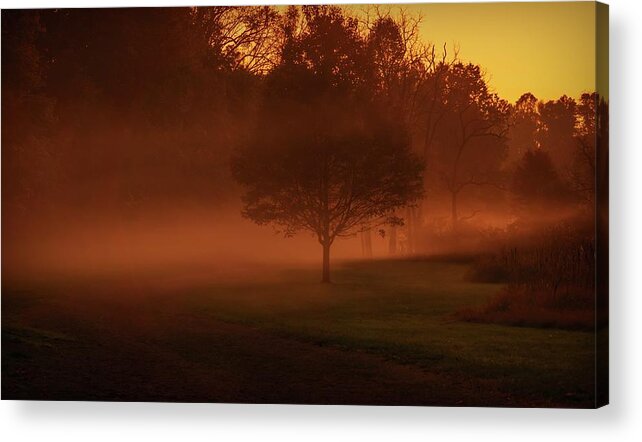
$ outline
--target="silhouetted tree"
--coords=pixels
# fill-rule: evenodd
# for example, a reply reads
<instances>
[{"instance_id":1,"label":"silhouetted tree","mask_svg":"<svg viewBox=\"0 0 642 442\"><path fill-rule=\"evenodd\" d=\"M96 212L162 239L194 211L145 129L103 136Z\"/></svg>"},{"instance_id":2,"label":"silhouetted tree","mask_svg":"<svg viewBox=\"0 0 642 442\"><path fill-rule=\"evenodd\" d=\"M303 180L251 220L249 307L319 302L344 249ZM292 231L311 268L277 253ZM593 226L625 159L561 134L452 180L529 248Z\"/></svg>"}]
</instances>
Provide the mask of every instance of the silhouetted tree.
<instances>
[{"instance_id":1,"label":"silhouetted tree","mask_svg":"<svg viewBox=\"0 0 642 442\"><path fill-rule=\"evenodd\" d=\"M570 173L570 183L574 190L581 199L589 204L595 201L596 161L596 146L599 98L597 93L584 93L577 104L576 109L576 117L577 123L575 127L575 132L576 148Z\"/></svg>"},{"instance_id":2,"label":"silhouetted tree","mask_svg":"<svg viewBox=\"0 0 642 442\"><path fill-rule=\"evenodd\" d=\"M392 125L381 121L361 121L354 125L350 124L323 128L315 127L312 113L293 122L299 127L282 128L261 134L259 144L240 152L233 162L233 174L245 189L243 215L261 225L272 224L287 237L301 231L313 232L323 249L323 263L322 282L330 282L330 248L336 238L349 236L383 222L399 222L387 219L398 209L417 200L422 194L421 161L410 152L406 137ZM334 118L348 118L337 109Z\"/></svg>"},{"instance_id":3,"label":"silhouetted tree","mask_svg":"<svg viewBox=\"0 0 642 442\"><path fill-rule=\"evenodd\" d=\"M219 66L233 70L240 69L259 74L266 73L278 63L279 15L275 8L271 6L217 6L215 7L197 7L192 9L192 21L198 35L204 35L210 49L210 56Z\"/></svg>"},{"instance_id":4,"label":"silhouetted tree","mask_svg":"<svg viewBox=\"0 0 642 442\"><path fill-rule=\"evenodd\" d=\"M430 149L443 109L440 105L445 73L453 62L448 60L448 52L444 46L442 55L438 57L434 45L421 39L419 33L422 16L410 14L403 8L397 9L393 15L389 9L373 6L366 9L368 19L375 18L366 22L368 55L373 64L371 88L382 112L403 123L411 138L413 150L421 154L426 165L430 164ZM391 226L387 232L390 254L397 252L397 233L405 234L405 250L410 253L416 252L418 235L423 223L421 200L417 204L406 208L403 232L398 232L397 226Z\"/></svg>"},{"instance_id":5,"label":"silhouetted tree","mask_svg":"<svg viewBox=\"0 0 642 442\"><path fill-rule=\"evenodd\" d=\"M539 103L538 110L540 117L540 126L537 133L537 139L540 148L548 152L554 165L561 174L563 179L567 179L570 171L575 154L577 145L574 137L576 122L576 104L575 100L567 96L563 96L556 100Z\"/></svg>"},{"instance_id":6,"label":"silhouetted tree","mask_svg":"<svg viewBox=\"0 0 642 442\"><path fill-rule=\"evenodd\" d=\"M101 205L109 202L129 216L144 204L170 200L167 195L182 199L220 199L231 179L227 165L230 153L241 141L252 121L262 77L279 57L268 43L278 35L276 9L267 7L217 8L52 9L3 12L2 66L3 84L3 163L4 177L13 183L7 199L15 209L28 203L34 208L52 210L58 205Z\"/></svg>"},{"instance_id":7,"label":"silhouetted tree","mask_svg":"<svg viewBox=\"0 0 642 442\"><path fill-rule=\"evenodd\" d=\"M253 141L235 157L232 164L234 176L245 189L243 215L260 224L272 224L287 237L301 231L313 232L323 249L322 282L330 282L330 248L336 238L348 236L385 222L399 223L393 212L417 200L422 194L421 161L411 153L407 134L403 127L377 112L367 86L371 71L365 41L359 33L356 20L347 17L339 7L302 7L302 23L294 9L290 9L282 50L281 62L267 78L265 95Z\"/></svg>"},{"instance_id":8,"label":"silhouetted tree","mask_svg":"<svg viewBox=\"0 0 642 442\"><path fill-rule=\"evenodd\" d=\"M408 22L409 18L402 16L406 21L397 21L389 13L377 17L369 27L366 44L366 51L371 64L371 76L369 86L372 91L373 101L378 108L378 112L396 119L405 125L406 130L410 132L414 109L412 98L417 86L420 73L418 70L420 58L412 35L416 30L411 26L417 22ZM391 225L387 232L389 254L395 254L397 250L397 225ZM413 216L411 212L405 221L407 227L413 223ZM363 233L368 237L372 233L368 230ZM365 242L371 242L369 238Z\"/></svg>"},{"instance_id":9,"label":"silhouetted tree","mask_svg":"<svg viewBox=\"0 0 642 442\"><path fill-rule=\"evenodd\" d=\"M511 163L521 160L527 151L534 150L538 148L537 132L540 125L538 110L539 101L532 93L524 93L516 102L512 107L510 117L510 125L507 136L508 150L507 160Z\"/></svg>"},{"instance_id":10,"label":"silhouetted tree","mask_svg":"<svg viewBox=\"0 0 642 442\"><path fill-rule=\"evenodd\" d=\"M437 171L451 198L451 218L453 231L457 231L458 224L460 220L458 201L463 190L471 186L500 186L499 170L506 153L506 135L508 127L509 103L490 92L479 65L457 63L449 67L445 77L440 106L444 108L435 141L435 160L438 164Z\"/></svg>"},{"instance_id":11,"label":"silhouetted tree","mask_svg":"<svg viewBox=\"0 0 642 442\"><path fill-rule=\"evenodd\" d=\"M571 191L558 174L548 152L541 150L529 150L524 155L514 172L511 189L517 204L518 212L530 214L535 210L545 208L549 210L569 202L571 198Z\"/></svg>"}]
</instances>

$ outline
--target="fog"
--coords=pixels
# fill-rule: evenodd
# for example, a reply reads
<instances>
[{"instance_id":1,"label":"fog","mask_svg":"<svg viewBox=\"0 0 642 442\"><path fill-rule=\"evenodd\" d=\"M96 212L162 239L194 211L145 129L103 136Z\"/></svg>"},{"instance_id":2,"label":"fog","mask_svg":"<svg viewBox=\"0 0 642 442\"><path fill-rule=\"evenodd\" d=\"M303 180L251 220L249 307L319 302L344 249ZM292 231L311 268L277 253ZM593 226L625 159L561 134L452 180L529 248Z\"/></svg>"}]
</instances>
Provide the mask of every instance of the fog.
<instances>
[{"instance_id":1,"label":"fog","mask_svg":"<svg viewBox=\"0 0 642 442\"><path fill-rule=\"evenodd\" d=\"M193 207L170 210L150 209L133 219L126 219L104 210L95 210L90 213L75 213L71 210L61 213L57 222L30 223L29 228L3 229L3 282L26 282L46 279L132 276L138 274L142 276L202 278L220 281L243 278L255 278L260 274L283 268L318 265L321 258L321 249L315 237L305 233L286 239L268 226L259 226L241 217L238 205L213 209ZM332 257L337 260L361 257L360 241L356 237L336 241Z\"/></svg>"},{"instance_id":2,"label":"fog","mask_svg":"<svg viewBox=\"0 0 642 442\"><path fill-rule=\"evenodd\" d=\"M350 187L348 176L367 177L360 194L387 195L372 212L349 214L359 221L334 238L327 238L332 266L344 259L401 258L422 255L487 252L509 237L526 237L568 219L591 220L594 199L596 106L607 116L608 109L595 93L543 102L527 92L513 105L490 90L483 67L451 58L435 59L434 43L422 41L411 23L383 15L369 28L360 28L344 9L314 8L285 10L266 8L207 8L10 11L2 14L2 284L52 279L147 275L151 277L248 278L293 266L321 266L322 247L312 229L300 228L294 237L285 238L271 227L301 213L301 206L265 210L265 199L256 199L254 217L240 216L250 198L270 182L273 195L298 196L288 185L297 180L305 180L306 190L316 198L317 164L309 153L329 151L335 161L334 201L344 201L341 191ZM252 145L245 153L252 173L233 178L232 157ZM411 38L400 47L398 36L408 32ZM383 215L396 218L397 225L383 223ZM271 172L261 175L271 161Z\"/></svg>"}]
</instances>

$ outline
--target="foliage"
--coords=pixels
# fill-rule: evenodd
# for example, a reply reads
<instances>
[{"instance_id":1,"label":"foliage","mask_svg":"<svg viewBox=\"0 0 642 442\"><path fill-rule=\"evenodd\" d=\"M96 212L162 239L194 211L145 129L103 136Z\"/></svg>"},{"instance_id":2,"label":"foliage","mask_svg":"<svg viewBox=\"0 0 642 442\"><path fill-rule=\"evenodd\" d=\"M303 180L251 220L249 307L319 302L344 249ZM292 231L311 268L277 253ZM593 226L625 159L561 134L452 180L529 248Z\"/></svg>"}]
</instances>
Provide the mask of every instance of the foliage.
<instances>
[{"instance_id":1,"label":"foliage","mask_svg":"<svg viewBox=\"0 0 642 442\"><path fill-rule=\"evenodd\" d=\"M397 221L394 210L417 201L422 195L422 161L411 152L407 136L403 128L368 108L372 101L365 93L371 67L366 61L366 44L358 32L357 23L335 7L303 7L303 27L296 35L290 33L283 45L281 63L267 79L267 87L252 141L233 158L233 174L245 190L243 215L260 224L275 224L287 237L305 229L313 233L324 248L324 281L329 280L329 248L337 237L349 236L386 221Z\"/></svg>"},{"instance_id":2,"label":"foliage","mask_svg":"<svg viewBox=\"0 0 642 442\"><path fill-rule=\"evenodd\" d=\"M328 241L332 243L336 237L348 236L389 216L397 209L421 197L421 163L409 151L402 132L382 122L365 122L362 127L346 127L315 131L307 117L302 117L290 131L278 126L269 132L260 131L260 141L237 155L233 164L234 175L247 190L244 197L244 215L260 224L275 223L287 237L303 229L313 232L321 243ZM293 123L294 115L288 122Z\"/></svg>"},{"instance_id":3,"label":"foliage","mask_svg":"<svg viewBox=\"0 0 642 442\"><path fill-rule=\"evenodd\" d=\"M572 200L571 192L567 185L559 176L547 152L542 150L528 150L524 155L513 173L511 190L516 200L518 210L527 207L539 209L557 207L569 204Z\"/></svg>"}]
</instances>

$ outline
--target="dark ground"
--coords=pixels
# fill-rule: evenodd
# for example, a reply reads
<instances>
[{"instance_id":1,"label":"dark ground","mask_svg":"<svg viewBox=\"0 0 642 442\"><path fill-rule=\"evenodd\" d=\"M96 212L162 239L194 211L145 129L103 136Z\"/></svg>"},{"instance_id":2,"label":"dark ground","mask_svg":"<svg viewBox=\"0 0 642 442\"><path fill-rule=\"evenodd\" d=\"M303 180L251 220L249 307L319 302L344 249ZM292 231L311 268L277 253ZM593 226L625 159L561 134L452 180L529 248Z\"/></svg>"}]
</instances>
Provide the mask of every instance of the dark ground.
<instances>
[{"instance_id":1,"label":"dark ground","mask_svg":"<svg viewBox=\"0 0 642 442\"><path fill-rule=\"evenodd\" d=\"M115 282L67 283L18 291L2 287L2 399L280 403L402 405L556 407L593 407L590 374L581 367L568 375L577 377L551 392L539 392L529 383L520 383L520 377L532 374L505 370L486 376L481 365L450 369L447 354L434 364L430 360L414 360L415 347L404 347L404 335L399 332L398 345L379 348L341 330L347 336L344 345L330 339L316 339L312 327L300 332L287 319L292 316L292 305L281 311L272 302L260 306L261 318L254 313L240 321L235 311L225 313L224 303L209 300L219 316L199 307L205 293L217 292L207 288L192 292L154 288L154 284L142 284L139 278ZM346 323L346 330L357 329L345 321L346 310L337 310L337 303L319 310L319 293L311 296L315 314L297 311L295 317L306 324L316 324L326 333L328 328L318 320ZM445 330L470 330L478 335L483 326L462 324L450 329L440 313L437 325ZM333 287L361 287L355 281L346 279ZM351 305L349 315L363 321L365 312L355 313ZM517 329L503 326L499 331L505 334ZM279 318L278 327L263 317ZM376 298L358 305L375 305ZM237 308L249 300L239 297ZM406 315L408 325L417 319ZM347 274L362 274L352 268ZM400 306L392 303L386 312ZM461 339L457 333L449 339Z\"/></svg>"}]
</instances>

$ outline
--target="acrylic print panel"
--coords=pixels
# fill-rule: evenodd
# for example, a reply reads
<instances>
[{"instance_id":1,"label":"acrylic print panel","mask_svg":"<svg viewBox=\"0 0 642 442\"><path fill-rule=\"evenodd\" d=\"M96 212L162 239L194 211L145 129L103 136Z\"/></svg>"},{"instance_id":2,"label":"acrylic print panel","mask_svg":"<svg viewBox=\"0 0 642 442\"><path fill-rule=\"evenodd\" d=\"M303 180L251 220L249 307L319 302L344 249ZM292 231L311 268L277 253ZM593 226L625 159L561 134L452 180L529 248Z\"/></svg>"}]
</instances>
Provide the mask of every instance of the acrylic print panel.
<instances>
[{"instance_id":1,"label":"acrylic print panel","mask_svg":"<svg viewBox=\"0 0 642 442\"><path fill-rule=\"evenodd\" d=\"M593 408L608 403L608 7L594 2L451 4L12 10L2 12L2 399Z\"/></svg>"}]
</instances>

